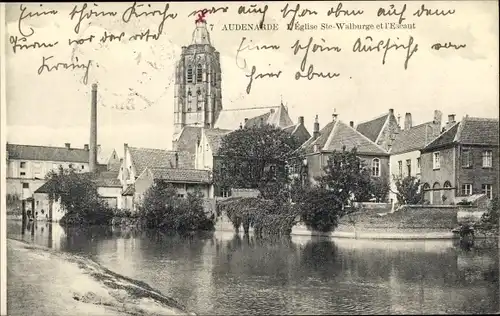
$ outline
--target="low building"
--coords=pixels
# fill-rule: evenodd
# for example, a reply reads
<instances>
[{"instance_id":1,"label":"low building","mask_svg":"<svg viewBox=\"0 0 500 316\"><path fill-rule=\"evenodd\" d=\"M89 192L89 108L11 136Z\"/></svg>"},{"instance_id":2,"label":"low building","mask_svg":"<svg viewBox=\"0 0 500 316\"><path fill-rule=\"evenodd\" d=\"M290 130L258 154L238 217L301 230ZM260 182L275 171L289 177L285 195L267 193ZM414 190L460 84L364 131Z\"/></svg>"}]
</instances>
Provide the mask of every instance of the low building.
<instances>
[{"instance_id":1,"label":"low building","mask_svg":"<svg viewBox=\"0 0 500 316\"><path fill-rule=\"evenodd\" d=\"M411 176L419 179L421 174L420 150L424 148L431 141L441 134L441 113L436 110L432 121L413 126L410 113L407 113L405 121L405 128L396 135L395 139L390 148L390 173L391 187L390 198L396 201L396 180Z\"/></svg>"},{"instance_id":2,"label":"low building","mask_svg":"<svg viewBox=\"0 0 500 316\"><path fill-rule=\"evenodd\" d=\"M188 193L194 193L197 189L202 193L204 198L208 198L213 197L213 184L211 172L207 170L186 169L147 167L136 180L134 186L134 199L136 203L141 203L147 190L155 183L161 182L171 184L177 191L178 197L185 198Z\"/></svg>"},{"instance_id":3,"label":"low building","mask_svg":"<svg viewBox=\"0 0 500 316\"><path fill-rule=\"evenodd\" d=\"M337 119L337 114L333 114L333 119L323 129L319 129L318 116L316 119L314 126L313 136L300 147L297 152L305 156L303 161L296 161L294 170L296 174L299 169L306 172L307 177L305 180L309 183L315 183L317 177L324 175L324 169L331 154L335 151L350 150L356 147L358 156L365 165L370 171L372 177L389 179L389 153L383 148L375 143L359 132L352 126L353 124L348 125Z\"/></svg>"},{"instance_id":4,"label":"low building","mask_svg":"<svg viewBox=\"0 0 500 316\"><path fill-rule=\"evenodd\" d=\"M432 204L450 204L470 195L483 193L490 198L498 194L499 150L499 119L479 118L465 116L462 121L454 124L421 150L421 179L425 192L425 199Z\"/></svg>"}]
</instances>

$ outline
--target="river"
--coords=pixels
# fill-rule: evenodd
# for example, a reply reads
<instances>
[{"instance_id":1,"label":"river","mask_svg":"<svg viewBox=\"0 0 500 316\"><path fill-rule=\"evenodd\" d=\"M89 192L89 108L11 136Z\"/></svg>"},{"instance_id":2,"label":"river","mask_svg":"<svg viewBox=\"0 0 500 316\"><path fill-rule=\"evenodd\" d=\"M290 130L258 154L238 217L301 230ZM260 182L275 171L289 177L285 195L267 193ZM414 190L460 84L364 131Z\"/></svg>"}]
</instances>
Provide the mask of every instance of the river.
<instances>
[{"instance_id":1,"label":"river","mask_svg":"<svg viewBox=\"0 0 500 316\"><path fill-rule=\"evenodd\" d=\"M217 232L184 237L167 235L156 232L139 232L128 229L95 228L87 229L65 229L56 223L39 222L23 228L20 221L7 221L8 237L22 240L66 252L87 256L115 272L145 282L182 303L199 315L300 314L375 314L494 313L499 311L498 244L462 249L450 240L407 241L332 239L302 236L292 236L291 240L261 241L228 232Z\"/></svg>"}]
</instances>

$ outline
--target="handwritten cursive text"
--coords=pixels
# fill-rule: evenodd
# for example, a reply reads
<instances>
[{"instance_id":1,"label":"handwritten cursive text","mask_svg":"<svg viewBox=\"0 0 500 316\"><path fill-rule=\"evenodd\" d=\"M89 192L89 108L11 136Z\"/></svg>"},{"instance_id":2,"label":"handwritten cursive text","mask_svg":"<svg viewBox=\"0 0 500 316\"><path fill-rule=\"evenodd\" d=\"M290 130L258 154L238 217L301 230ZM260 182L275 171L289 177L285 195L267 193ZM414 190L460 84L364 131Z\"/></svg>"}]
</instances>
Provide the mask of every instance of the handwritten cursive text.
<instances>
[{"instance_id":1,"label":"handwritten cursive text","mask_svg":"<svg viewBox=\"0 0 500 316\"><path fill-rule=\"evenodd\" d=\"M89 60L86 64L64 63L60 62L54 65L50 66L46 63L48 61L54 57L55 56L50 56L48 57L42 57L42 64L38 69L38 75L41 75L44 71L49 72L53 71L57 71L61 69L69 70L80 69L85 69L85 72L83 77L82 80L85 85L88 83L88 77L89 71L92 61L93 60ZM78 59L76 56L76 62L78 63Z\"/></svg>"},{"instance_id":2,"label":"handwritten cursive text","mask_svg":"<svg viewBox=\"0 0 500 316\"><path fill-rule=\"evenodd\" d=\"M30 33L24 33L23 29L22 28L22 24L25 19L28 19L34 17L39 17L47 15L54 15L58 14L58 10L52 10L37 12L26 12L27 8L21 4L20 7L20 15L18 21L18 30L21 35L25 37L28 37L34 34L34 31L32 27L30 27ZM44 4L40 4L40 8L42 8Z\"/></svg>"},{"instance_id":3,"label":"handwritten cursive text","mask_svg":"<svg viewBox=\"0 0 500 316\"><path fill-rule=\"evenodd\" d=\"M252 86L253 80L264 78L279 78L282 73L282 71L281 70L276 73L271 73L273 72L267 73L260 73L256 75L255 76L256 70L256 66L252 66L252 68L251 73L246 75L246 77L250 78L250 80L247 86L246 90L247 94L250 94Z\"/></svg>"},{"instance_id":4,"label":"handwritten cursive text","mask_svg":"<svg viewBox=\"0 0 500 316\"><path fill-rule=\"evenodd\" d=\"M373 38L370 36L366 36L365 40L370 43L364 44L359 37L355 42L353 48L353 52L370 52L375 51L379 52L383 51L383 56L382 63L384 66L388 50L392 50L406 49L406 56L404 65L404 69L407 70L409 60L418 49L418 43L413 46L414 40L412 36L409 37L408 45L402 44L398 44L392 43L392 40L390 38L386 41L382 40L375 44L373 42Z\"/></svg>"}]
</instances>

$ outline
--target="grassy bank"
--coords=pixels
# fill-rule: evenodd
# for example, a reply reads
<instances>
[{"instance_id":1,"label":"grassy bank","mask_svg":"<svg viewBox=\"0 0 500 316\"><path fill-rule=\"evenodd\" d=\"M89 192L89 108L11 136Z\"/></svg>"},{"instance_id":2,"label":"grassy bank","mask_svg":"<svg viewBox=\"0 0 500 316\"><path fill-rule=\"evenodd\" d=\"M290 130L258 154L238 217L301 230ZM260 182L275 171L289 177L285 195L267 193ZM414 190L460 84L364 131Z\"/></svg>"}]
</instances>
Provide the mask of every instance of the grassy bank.
<instances>
[{"instance_id":1,"label":"grassy bank","mask_svg":"<svg viewBox=\"0 0 500 316\"><path fill-rule=\"evenodd\" d=\"M59 315L93 315L97 316L108 315L189 315L181 304L170 298L165 296L145 283L122 276L107 269L89 259L65 253L56 252L43 247L29 244L19 241L7 239L8 263L8 315L31 315L36 314Z\"/></svg>"}]
</instances>

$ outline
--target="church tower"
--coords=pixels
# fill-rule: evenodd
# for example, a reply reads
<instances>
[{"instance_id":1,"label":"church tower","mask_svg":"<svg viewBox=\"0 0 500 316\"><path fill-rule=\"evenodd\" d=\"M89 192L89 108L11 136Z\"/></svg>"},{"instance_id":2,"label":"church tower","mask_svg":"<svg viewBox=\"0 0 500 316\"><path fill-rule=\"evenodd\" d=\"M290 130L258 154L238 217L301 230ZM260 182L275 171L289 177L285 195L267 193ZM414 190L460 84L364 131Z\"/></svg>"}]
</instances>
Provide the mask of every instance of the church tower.
<instances>
[{"instance_id":1,"label":"church tower","mask_svg":"<svg viewBox=\"0 0 500 316\"><path fill-rule=\"evenodd\" d=\"M220 55L212 45L207 27L206 22L202 20L197 20L195 29L192 35L192 43L188 46L183 46L180 58L176 64L174 103L174 141L177 137L184 126L189 126L207 128L213 128L216 121L222 109L221 84L221 76Z\"/></svg>"}]
</instances>

